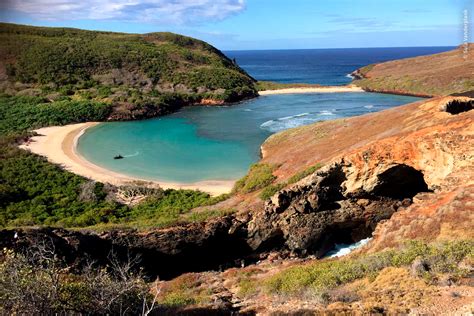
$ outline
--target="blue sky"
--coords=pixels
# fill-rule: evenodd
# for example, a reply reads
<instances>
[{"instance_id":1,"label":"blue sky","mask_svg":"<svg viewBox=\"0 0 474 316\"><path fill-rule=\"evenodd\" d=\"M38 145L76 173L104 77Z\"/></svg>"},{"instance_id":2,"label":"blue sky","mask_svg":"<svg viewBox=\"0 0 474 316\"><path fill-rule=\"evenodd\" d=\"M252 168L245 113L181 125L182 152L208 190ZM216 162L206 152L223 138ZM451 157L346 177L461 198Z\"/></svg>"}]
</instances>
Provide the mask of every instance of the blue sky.
<instances>
[{"instance_id":1,"label":"blue sky","mask_svg":"<svg viewBox=\"0 0 474 316\"><path fill-rule=\"evenodd\" d=\"M0 0L0 21L43 26L65 26L87 29L139 33L159 31L171 31L203 39L223 50L248 49L285 49L308 48L432 46L454 46L462 43L465 11L468 17L469 40L472 41L474 8L474 0L269 0L6 0Z\"/></svg>"}]
</instances>

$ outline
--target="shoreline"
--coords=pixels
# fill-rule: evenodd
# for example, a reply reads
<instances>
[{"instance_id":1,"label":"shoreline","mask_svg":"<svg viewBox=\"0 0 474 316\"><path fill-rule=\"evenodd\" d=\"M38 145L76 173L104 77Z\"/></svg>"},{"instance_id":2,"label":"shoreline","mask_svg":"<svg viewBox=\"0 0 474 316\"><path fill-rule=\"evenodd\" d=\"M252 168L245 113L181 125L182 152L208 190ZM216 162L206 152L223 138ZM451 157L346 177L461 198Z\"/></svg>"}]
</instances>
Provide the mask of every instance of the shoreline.
<instances>
[{"instance_id":1,"label":"shoreline","mask_svg":"<svg viewBox=\"0 0 474 316\"><path fill-rule=\"evenodd\" d=\"M365 90L361 88L354 85L347 85L343 86L311 87L289 88L278 89L274 90L268 90L258 91L259 95L263 96L267 95L286 94L294 94L317 93L328 93L351 92L365 92Z\"/></svg>"},{"instance_id":2,"label":"shoreline","mask_svg":"<svg viewBox=\"0 0 474 316\"><path fill-rule=\"evenodd\" d=\"M41 128L34 131L39 135L31 137L29 141L19 146L20 148L47 158L49 162L59 165L64 169L78 175L98 182L107 183L117 186L124 185L139 181L145 182L147 186L154 187L159 187L163 189L186 189L199 190L210 194L214 196L230 192L235 182L230 180L209 180L192 183L183 183L141 179L137 177L128 176L104 168L94 164L82 157L77 151L77 144L78 140L88 128L98 125L101 122L88 122L84 123L72 124L61 126L56 126Z\"/></svg>"}]
</instances>

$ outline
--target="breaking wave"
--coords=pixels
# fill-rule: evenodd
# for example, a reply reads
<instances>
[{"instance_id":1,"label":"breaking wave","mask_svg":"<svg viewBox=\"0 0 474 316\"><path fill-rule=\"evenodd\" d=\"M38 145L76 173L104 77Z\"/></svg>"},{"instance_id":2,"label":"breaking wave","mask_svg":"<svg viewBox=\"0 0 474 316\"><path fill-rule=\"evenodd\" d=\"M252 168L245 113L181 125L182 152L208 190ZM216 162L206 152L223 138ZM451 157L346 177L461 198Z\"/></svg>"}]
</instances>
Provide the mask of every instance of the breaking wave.
<instances>
[{"instance_id":1,"label":"breaking wave","mask_svg":"<svg viewBox=\"0 0 474 316\"><path fill-rule=\"evenodd\" d=\"M332 250L325 255L325 257L333 258L334 257L340 257L348 254L352 251L365 245L373 238L369 237L352 244L336 244L333 250Z\"/></svg>"},{"instance_id":2,"label":"breaking wave","mask_svg":"<svg viewBox=\"0 0 474 316\"><path fill-rule=\"evenodd\" d=\"M273 133L292 128L313 123L314 122L323 120L331 118L336 115L333 111L327 110L322 111L313 113L302 113L295 115L282 117L277 119L267 121L260 125L260 129L261 128L268 131Z\"/></svg>"}]
</instances>

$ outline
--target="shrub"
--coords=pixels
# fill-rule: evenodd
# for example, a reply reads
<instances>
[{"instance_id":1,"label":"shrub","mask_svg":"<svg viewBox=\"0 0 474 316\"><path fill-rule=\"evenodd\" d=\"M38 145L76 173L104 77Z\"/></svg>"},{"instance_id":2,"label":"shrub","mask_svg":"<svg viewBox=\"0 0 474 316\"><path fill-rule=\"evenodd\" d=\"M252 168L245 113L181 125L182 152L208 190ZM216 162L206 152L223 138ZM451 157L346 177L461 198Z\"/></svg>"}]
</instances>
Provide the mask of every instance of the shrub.
<instances>
[{"instance_id":1,"label":"shrub","mask_svg":"<svg viewBox=\"0 0 474 316\"><path fill-rule=\"evenodd\" d=\"M0 313L5 314L95 314L109 314L132 315L141 314L143 306L151 306L154 299L150 297L148 285L144 282L140 275L133 272L135 261L120 263L110 257L109 269L94 269L91 264L73 274L71 269L56 254L53 247L45 243L39 243L25 254L4 250L2 261L0 265Z\"/></svg>"},{"instance_id":2,"label":"shrub","mask_svg":"<svg viewBox=\"0 0 474 316\"><path fill-rule=\"evenodd\" d=\"M322 164L317 163L319 164L317 164L297 173L291 177L285 182L280 183L276 184L272 184L265 187L260 194L260 199L265 200L271 198L274 194L282 189L286 186L297 182L309 175L313 173L322 167Z\"/></svg>"},{"instance_id":3,"label":"shrub","mask_svg":"<svg viewBox=\"0 0 474 316\"><path fill-rule=\"evenodd\" d=\"M97 75L102 76L116 69L121 69L131 74L133 78L118 78L116 85L123 84L131 85L144 92L142 83L146 81L185 85L191 90L201 87L207 87L214 90L222 89L238 94L237 88L245 88L255 96L254 82L252 78L217 49L201 41L171 33L157 33L142 35L98 32L79 30L29 27L2 23L0 27L0 41L10 57L4 61L7 66L8 74L16 81L39 84L53 84L60 87L60 92L64 95L73 95L75 90L98 87L98 98L110 97L112 91L93 80ZM106 84L115 84L115 77L112 80ZM91 96L84 92L84 96L87 100ZM139 77L143 80L134 80Z\"/></svg>"},{"instance_id":4,"label":"shrub","mask_svg":"<svg viewBox=\"0 0 474 316\"><path fill-rule=\"evenodd\" d=\"M200 275L192 273L188 273L180 276L171 281L167 282L160 287L160 293L158 297L160 304L169 307L177 307L195 304L210 302L210 293L207 287L205 287Z\"/></svg>"},{"instance_id":5,"label":"shrub","mask_svg":"<svg viewBox=\"0 0 474 316\"><path fill-rule=\"evenodd\" d=\"M287 185L286 183L277 183L279 184L270 185L266 187L262 190L260 194L260 198L263 200L266 200L272 197L275 193L279 191Z\"/></svg>"},{"instance_id":6,"label":"shrub","mask_svg":"<svg viewBox=\"0 0 474 316\"><path fill-rule=\"evenodd\" d=\"M273 174L274 166L267 164L258 163L252 165L249 170L247 175L238 181L236 183L233 189L234 192L248 193L256 190L261 189L271 184L276 178Z\"/></svg>"},{"instance_id":7,"label":"shrub","mask_svg":"<svg viewBox=\"0 0 474 316\"><path fill-rule=\"evenodd\" d=\"M317 164L306 169L297 173L288 179L286 183L291 184L295 183L312 174L322 167L324 165L320 163L317 163Z\"/></svg>"},{"instance_id":8,"label":"shrub","mask_svg":"<svg viewBox=\"0 0 474 316\"><path fill-rule=\"evenodd\" d=\"M111 106L107 104L93 101L77 101L65 100L48 103L43 98L37 97L0 97L0 134L11 134L45 126L58 125L90 121L97 121L106 120L111 110Z\"/></svg>"},{"instance_id":9,"label":"shrub","mask_svg":"<svg viewBox=\"0 0 474 316\"><path fill-rule=\"evenodd\" d=\"M379 271L387 267L401 267L410 265L417 257L429 263L430 273L452 273L456 275L463 275L468 272L458 267L459 263L466 257L472 256L474 252L474 243L470 241L456 241L437 244L428 244L415 241L409 243L402 249L391 250L369 255L360 255L356 257L334 260L326 260L318 261L305 265L292 267L269 278L264 282L264 286L269 293L290 294L296 294L307 290L326 291L361 278L366 277L375 278Z\"/></svg>"}]
</instances>

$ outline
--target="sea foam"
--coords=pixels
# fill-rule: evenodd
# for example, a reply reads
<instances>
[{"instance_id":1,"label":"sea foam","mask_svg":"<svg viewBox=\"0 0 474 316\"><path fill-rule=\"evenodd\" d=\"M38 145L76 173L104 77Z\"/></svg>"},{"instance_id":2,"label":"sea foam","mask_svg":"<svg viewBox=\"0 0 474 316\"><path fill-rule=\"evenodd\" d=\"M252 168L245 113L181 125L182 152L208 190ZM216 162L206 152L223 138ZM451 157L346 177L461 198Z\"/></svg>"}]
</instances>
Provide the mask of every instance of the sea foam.
<instances>
[{"instance_id":1,"label":"sea foam","mask_svg":"<svg viewBox=\"0 0 474 316\"><path fill-rule=\"evenodd\" d=\"M352 244L336 244L333 250L329 251L325 256L331 258L344 256L348 254L352 251L356 249L360 248L367 244L367 243L373 238L369 237Z\"/></svg>"},{"instance_id":2,"label":"sea foam","mask_svg":"<svg viewBox=\"0 0 474 316\"><path fill-rule=\"evenodd\" d=\"M330 116L331 117L337 115L331 110L318 111L320 112L310 113L307 112L289 116L282 117L277 119L267 121L260 125L260 128L268 131L273 133L292 128L310 124L319 121L324 120L326 116L328 120Z\"/></svg>"}]
</instances>

